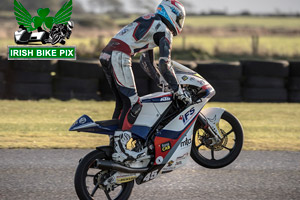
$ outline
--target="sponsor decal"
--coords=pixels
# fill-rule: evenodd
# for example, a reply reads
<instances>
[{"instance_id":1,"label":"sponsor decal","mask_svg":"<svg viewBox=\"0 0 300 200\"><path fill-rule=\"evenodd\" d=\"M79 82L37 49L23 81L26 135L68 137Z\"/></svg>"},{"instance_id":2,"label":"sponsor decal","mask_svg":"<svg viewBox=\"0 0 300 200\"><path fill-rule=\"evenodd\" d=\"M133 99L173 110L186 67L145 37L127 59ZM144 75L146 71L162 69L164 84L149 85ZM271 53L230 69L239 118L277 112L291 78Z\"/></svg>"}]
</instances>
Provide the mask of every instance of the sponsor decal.
<instances>
[{"instance_id":1,"label":"sponsor decal","mask_svg":"<svg viewBox=\"0 0 300 200\"><path fill-rule=\"evenodd\" d=\"M181 156L177 157L176 161L183 160L188 156L188 153L186 153Z\"/></svg>"},{"instance_id":2,"label":"sponsor decal","mask_svg":"<svg viewBox=\"0 0 300 200\"><path fill-rule=\"evenodd\" d=\"M182 165L182 161L176 161L176 165Z\"/></svg>"},{"instance_id":3,"label":"sponsor decal","mask_svg":"<svg viewBox=\"0 0 300 200\"><path fill-rule=\"evenodd\" d=\"M184 125L191 119L195 112L195 108L193 107L183 115L180 115L179 120L182 120L183 121Z\"/></svg>"},{"instance_id":4,"label":"sponsor decal","mask_svg":"<svg viewBox=\"0 0 300 200\"><path fill-rule=\"evenodd\" d=\"M172 160L167 163L168 167L172 166L174 163L174 161Z\"/></svg>"},{"instance_id":5,"label":"sponsor decal","mask_svg":"<svg viewBox=\"0 0 300 200\"><path fill-rule=\"evenodd\" d=\"M163 162L163 158L164 157L161 156L157 157L155 161L157 164L161 164Z\"/></svg>"},{"instance_id":6,"label":"sponsor decal","mask_svg":"<svg viewBox=\"0 0 300 200\"><path fill-rule=\"evenodd\" d=\"M164 167L162 172L166 173L167 172L173 171L175 169L175 165L172 164L176 163L172 160L170 161L169 161L165 167Z\"/></svg>"},{"instance_id":7,"label":"sponsor decal","mask_svg":"<svg viewBox=\"0 0 300 200\"><path fill-rule=\"evenodd\" d=\"M171 99L171 97L163 97L159 100L162 102L170 101Z\"/></svg>"},{"instance_id":8,"label":"sponsor decal","mask_svg":"<svg viewBox=\"0 0 300 200\"><path fill-rule=\"evenodd\" d=\"M198 80L198 83L202 84L200 85L205 85L206 84L205 81L201 80Z\"/></svg>"},{"instance_id":9,"label":"sponsor decal","mask_svg":"<svg viewBox=\"0 0 300 200\"><path fill-rule=\"evenodd\" d=\"M188 77L187 76L183 76L182 79L184 81L188 80Z\"/></svg>"},{"instance_id":10,"label":"sponsor decal","mask_svg":"<svg viewBox=\"0 0 300 200\"><path fill-rule=\"evenodd\" d=\"M130 176L124 177L120 176L122 177L117 177L116 180L118 181L116 181L118 184L128 182L133 180L137 177L135 176Z\"/></svg>"},{"instance_id":11,"label":"sponsor decal","mask_svg":"<svg viewBox=\"0 0 300 200\"><path fill-rule=\"evenodd\" d=\"M84 124L86 122L86 118L84 117L83 117L79 119L79 123L82 124Z\"/></svg>"},{"instance_id":12,"label":"sponsor decal","mask_svg":"<svg viewBox=\"0 0 300 200\"><path fill-rule=\"evenodd\" d=\"M191 145L192 141L190 137L189 140L186 136L185 139L185 140L180 143L180 147L183 148L185 148Z\"/></svg>"},{"instance_id":13,"label":"sponsor decal","mask_svg":"<svg viewBox=\"0 0 300 200\"><path fill-rule=\"evenodd\" d=\"M195 76L200 78L204 78L202 76L197 73L196 74L192 74Z\"/></svg>"},{"instance_id":14,"label":"sponsor decal","mask_svg":"<svg viewBox=\"0 0 300 200\"><path fill-rule=\"evenodd\" d=\"M175 168L175 166L170 166L172 167L167 167L163 168L162 172L165 173L173 171Z\"/></svg>"},{"instance_id":15,"label":"sponsor decal","mask_svg":"<svg viewBox=\"0 0 300 200\"><path fill-rule=\"evenodd\" d=\"M188 153L186 153L181 156L177 157L176 161L176 165L182 165L184 160L188 157Z\"/></svg>"},{"instance_id":16,"label":"sponsor decal","mask_svg":"<svg viewBox=\"0 0 300 200\"><path fill-rule=\"evenodd\" d=\"M171 149L171 143L170 142L166 142L166 143L161 144L161 151L163 152L167 151Z\"/></svg>"}]
</instances>

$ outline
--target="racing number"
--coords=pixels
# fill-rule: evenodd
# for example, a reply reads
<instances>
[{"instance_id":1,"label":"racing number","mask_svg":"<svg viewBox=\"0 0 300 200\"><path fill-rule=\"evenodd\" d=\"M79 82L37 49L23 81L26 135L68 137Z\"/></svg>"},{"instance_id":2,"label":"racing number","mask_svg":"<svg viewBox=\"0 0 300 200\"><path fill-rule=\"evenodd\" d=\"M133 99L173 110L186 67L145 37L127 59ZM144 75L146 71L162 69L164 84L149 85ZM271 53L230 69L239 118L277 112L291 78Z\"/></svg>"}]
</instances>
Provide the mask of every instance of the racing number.
<instances>
[{"instance_id":1,"label":"racing number","mask_svg":"<svg viewBox=\"0 0 300 200\"><path fill-rule=\"evenodd\" d=\"M156 179L156 177L158 173L158 169L156 170L155 170L149 173L144 177L143 181L146 182L150 180L153 180L155 177Z\"/></svg>"}]
</instances>

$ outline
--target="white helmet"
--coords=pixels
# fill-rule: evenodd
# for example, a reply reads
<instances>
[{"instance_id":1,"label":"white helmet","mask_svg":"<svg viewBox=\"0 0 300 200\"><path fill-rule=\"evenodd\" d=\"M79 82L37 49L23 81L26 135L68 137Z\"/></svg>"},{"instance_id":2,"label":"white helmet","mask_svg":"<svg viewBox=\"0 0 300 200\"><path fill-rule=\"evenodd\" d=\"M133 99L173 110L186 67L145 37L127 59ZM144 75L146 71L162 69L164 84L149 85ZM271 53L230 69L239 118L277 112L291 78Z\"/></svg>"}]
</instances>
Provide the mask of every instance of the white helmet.
<instances>
[{"instance_id":1,"label":"white helmet","mask_svg":"<svg viewBox=\"0 0 300 200\"><path fill-rule=\"evenodd\" d=\"M175 36L181 32L183 28L185 17L186 16L184 7L179 1L175 0L162 0L162 1L158 6L156 12L158 14L164 18L166 19L164 21L167 25L172 31Z\"/></svg>"},{"instance_id":2,"label":"white helmet","mask_svg":"<svg viewBox=\"0 0 300 200\"><path fill-rule=\"evenodd\" d=\"M74 22L72 21L68 21L67 26L69 30L72 30L74 27Z\"/></svg>"}]
</instances>

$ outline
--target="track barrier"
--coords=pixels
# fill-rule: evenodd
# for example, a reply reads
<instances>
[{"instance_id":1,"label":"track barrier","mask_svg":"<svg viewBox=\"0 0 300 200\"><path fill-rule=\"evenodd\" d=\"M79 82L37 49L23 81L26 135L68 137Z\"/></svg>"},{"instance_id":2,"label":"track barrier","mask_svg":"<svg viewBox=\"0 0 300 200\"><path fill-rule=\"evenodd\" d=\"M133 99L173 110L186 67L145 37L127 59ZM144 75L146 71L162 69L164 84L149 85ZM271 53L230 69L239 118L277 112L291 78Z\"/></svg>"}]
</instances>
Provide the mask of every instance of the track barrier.
<instances>
[{"instance_id":1,"label":"track barrier","mask_svg":"<svg viewBox=\"0 0 300 200\"><path fill-rule=\"evenodd\" d=\"M36 100L41 99L56 98L62 100L78 99L81 100L113 100L113 95L102 68L98 60L88 61L68 61L64 60L55 62L51 61L8 61L5 56L0 56L0 99L19 99L23 100L32 99ZM300 61L266 61L245 60L237 62L198 62L178 61L197 72L202 76L218 91L211 101L230 102L300 102ZM139 96L140 96L161 90L148 75L143 70L140 66L139 62L133 62L132 67Z\"/></svg>"}]
</instances>

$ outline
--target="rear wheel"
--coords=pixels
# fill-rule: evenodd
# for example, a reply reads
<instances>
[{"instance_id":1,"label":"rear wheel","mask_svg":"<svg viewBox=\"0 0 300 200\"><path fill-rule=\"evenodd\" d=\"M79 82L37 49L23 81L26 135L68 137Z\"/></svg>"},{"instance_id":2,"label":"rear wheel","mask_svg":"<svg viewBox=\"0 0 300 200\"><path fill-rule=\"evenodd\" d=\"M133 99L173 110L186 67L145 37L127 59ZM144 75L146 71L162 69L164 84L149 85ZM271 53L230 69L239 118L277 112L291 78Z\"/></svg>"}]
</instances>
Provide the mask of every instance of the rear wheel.
<instances>
[{"instance_id":1,"label":"rear wheel","mask_svg":"<svg viewBox=\"0 0 300 200\"><path fill-rule=\"evenodd\" d=\"M193 140L191 152L191 156L195 162L204 167L209 168L221 168L226 166L233 162L237 157L242 149L243 141L243 130L240 123L233 115L226 111L225 110L221 117L219 124L220 131L222 136L222 140L218 143L213 145L210 144L210 140L211 136L201 128L201 125L199 121L196 122L194 129L193 136Z\"/></svg>"},{"instance_id":2,"label":"rear wheel","mask_svg":"<svg viewBox=\"0 0 300 200\"><path fill-rule=\"evenodd\" d=\"M109 170L102 170L97 167L97 160L107 160L106 156L105 156L104 152L99 151L95 150L86 155L80 162L77 169L75 176L75 189L78 196L80 200L108 199L120 200L124 200L128 199L131 194L134 185L133 181L121 184L117 184L113 185L109 188L105 187L102 183L116 171Z\"/></svg>"}]
</instances>

